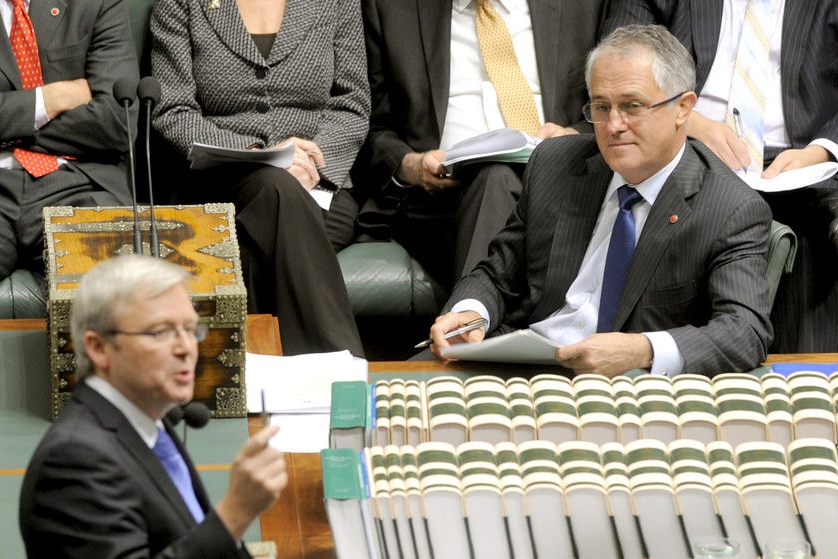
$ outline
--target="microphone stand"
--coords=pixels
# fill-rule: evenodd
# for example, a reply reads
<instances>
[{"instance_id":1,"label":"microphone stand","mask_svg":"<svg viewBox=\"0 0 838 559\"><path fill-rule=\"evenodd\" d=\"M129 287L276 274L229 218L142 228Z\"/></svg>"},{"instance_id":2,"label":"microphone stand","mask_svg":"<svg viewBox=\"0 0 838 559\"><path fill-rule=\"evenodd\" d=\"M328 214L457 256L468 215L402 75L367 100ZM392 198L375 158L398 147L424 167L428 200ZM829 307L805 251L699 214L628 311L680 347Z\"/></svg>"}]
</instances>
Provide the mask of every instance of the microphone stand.
<instances>
[{"instance_id":1,"label":"microphone stand","mask_svg":"<svg viewBox=\"0 0 838 559\"><path fill-rule=\"evenodd\" d=\"M159 99L160 95L160 86L155 77L147 76L140 80L138 88L138 94L142 102L146 109L145 126L145 143L148 186L149 209L150 215L150 235L151 257L160 258L159 249L159 242L153 195L150 140L151 126L151 114L153 107Z\"/></svg>"},{"instance_id":2,"label":"microphone stand","mask_svg":"<svg viewBox=\"0 0 838 559\"><path fill-rule=\"evenodd\" d=\"M125 108L126 126L128 135L129 169L129 180L131 189L133 205L133 250L135 254L143 254L141 234L139 224L135 171L135 161L131 127L131 120L129 108L135 95L135 89L132 85L130 78L121 78L114 83L113 92L117 100Z\"/></svg>"}]
</instances>

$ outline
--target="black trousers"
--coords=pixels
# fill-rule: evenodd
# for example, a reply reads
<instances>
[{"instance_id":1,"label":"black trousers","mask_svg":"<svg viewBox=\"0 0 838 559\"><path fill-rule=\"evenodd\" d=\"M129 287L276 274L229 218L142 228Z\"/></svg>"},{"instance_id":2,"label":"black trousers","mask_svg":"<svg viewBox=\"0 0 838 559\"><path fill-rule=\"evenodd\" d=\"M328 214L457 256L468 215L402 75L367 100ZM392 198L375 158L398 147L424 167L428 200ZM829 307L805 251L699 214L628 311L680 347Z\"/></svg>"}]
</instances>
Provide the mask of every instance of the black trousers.
<instances>
[{"instance_id":1,"label":"black trousers","mask_svg":"<svg viewBox=\"0 0 838 559\"><path fill-rule=\"evenodd\" d=\"M489 243L504 226L521 193L522 185L520 176L523 166L495 164L475 168L460 175L461 187L431 195L416 187L408 189L392 222L393 236L441 284L450 289L456 281L471 271L475 265L487 256Z\"/></svg>"},{"instance_id":2,"label":"black trousers","mask_svg":"<svg viewBox=\"0 0 838 559\"><path fill-rule=\"evenodd\" d=\"M205 171L190 171L176 191L177 203L233 202L236 209L237 235L241 253L242 270L248 294L248 312L273 314L278 317L283 355L348 350L354 355L363 357L364 353L335 251L351 242L357 205L348 191L340 191L335 195L330 211L323 211L296 179L285 170L272 167L232 164Z\"/></svg>"}]
</instances>

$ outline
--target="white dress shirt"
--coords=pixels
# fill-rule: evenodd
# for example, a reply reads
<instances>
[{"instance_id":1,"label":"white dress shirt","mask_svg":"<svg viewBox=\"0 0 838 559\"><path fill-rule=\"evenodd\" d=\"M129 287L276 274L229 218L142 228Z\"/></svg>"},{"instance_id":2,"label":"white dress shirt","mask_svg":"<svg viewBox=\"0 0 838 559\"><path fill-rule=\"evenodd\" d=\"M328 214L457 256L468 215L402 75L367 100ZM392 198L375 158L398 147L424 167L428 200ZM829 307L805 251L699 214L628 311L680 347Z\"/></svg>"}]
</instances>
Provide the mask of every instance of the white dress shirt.
<instances>
[{"instance_id":1,"label":"white dress shirt","mask_svg":"<svg viewBox=\"0 0 838 559\"><path fill-rule=\"evenodd\" d=\"M505 127L496 92L484 66L477 36L475 23L478 0L453 0L451 28L450 59L450 80L448 105L439 149L446 150L456 143L479 134ZM540 123L545 123L529 6L526 0L491 0L493 6L503 18L509 30L521 69L534 94Z\"/></svg>"},{"instance_id":2,"label":"white dress shirt","mask_svg":"<svg viewBox=\"0 0 838 559\"><path fill-rule=\"evenodd\" d=\"M734 65L748 0L725 0L722 17L719 40L714 61L695 107L696 111L715 121L725 122ZM771 21L767 32L769 39L769 59L771 82L770 88L766 93L764 145L770 148L787 148L791 145L785 125L782 101L780 60L782 51L782 31L785 0L771 0ZM810 144L819 145L831 153L838 159L838 144L824 138L816 138Z\"/></svg>"},{"instance_id":3,"label":"white dress shirt","mask_svg":"<svg viewBox=\"0 0 838 559\"><path fill-rule=\"evenodd\" d=\"M95 375L91 375L83 379L89 386L112 404L124 415L151 450L157 442L158 428L163 426L162 421L152 419L123 394L105 379Z\"/></svg>"},{"instance_id":4,"label":"white dress shirt","mask_svg":"<svg viewBox=\"0 0 838 559\"><path fill-rule=\"evenodd\" d=\"M577 276L566 293L565 305L544 320L530 325L532 330L564 346L582 341L596 332L603 276L610 237L619 207L617 189L627 182L616 172L611 180L590 241ZM685 144L673 160L657 173L641 183L632 186L642 195L643 200L635 203L631 210L635 221L636 240L640 238L641 233L652 207L664 184L681 159L685 150ZM667 331L642 333L651 341L654 356L651 373L673 376L683 371L684 360L673 338ZM488 319L488 312L485 306L477 300L468 299L455 304L451 311L457 312L471 310Z\"/></svg>"}]
</instances>

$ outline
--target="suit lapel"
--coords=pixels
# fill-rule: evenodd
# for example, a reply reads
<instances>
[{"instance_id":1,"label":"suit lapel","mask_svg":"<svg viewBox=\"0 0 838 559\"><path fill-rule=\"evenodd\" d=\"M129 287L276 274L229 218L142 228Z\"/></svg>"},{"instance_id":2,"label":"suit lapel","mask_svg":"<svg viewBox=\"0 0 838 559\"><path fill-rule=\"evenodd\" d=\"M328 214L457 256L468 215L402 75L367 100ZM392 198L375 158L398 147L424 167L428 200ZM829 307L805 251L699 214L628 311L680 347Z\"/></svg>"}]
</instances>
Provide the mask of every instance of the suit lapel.
<instances>
[{"instance_id":1,"label":"suit lapel","mask_svg":"<svg viewBox=\"0 0 838 559\"><path fill-rule=\"evenodd\" d=\"M243 58L256 64L264 64L264 60L246 29L240 15L236 2L232 0L221 0L217 2L207 0L199 3L208 22L215 32L219 39L230 51ZM296 3L289 1L288 6Z\"/></svg>"},{"instance_id":2,"label":"suit lapel","mask_svg":"<svg viewBox=\"0 0 838 559\"><path fill-rule=\"evenodd\" d=\"M629 272L615 320L615 330L619 331L656 273L665 273L657 270L660 258L678 230L691 216L692 210L686 199L698 192L702 173L701 168L702 164L688 143L682 159L665 183L652 208L641 233Z\"/></svg>"},{"instance_id":3,"label":"suit lapel","mask_svg":"<svg viewBox=\"0 0 838 559\"><path fill-rule=\"evenodd\" d=\"M688 14L683 10L679 10L688 20L681 22L681 26L689 29L689 37L678 36L688 46L692 42L696 62L697 78L696 92L700 92L706 80L715 57L721 25L722 13L724 5L724 0L689 0L690 8Z\"/></svg>"},{"instance_id":4,"label":"suit lapel","mask_svg":"<svg viewBox=\"0 0 838 559\"><path fill-rule=\"evenodd\" d=\"M568 289L577 276L599 215L601 206L613 172L605 163L601 155L597 154L587 160L584 174L576 177L565 177L561 186L556 187L557 197L548 202L557 209L552 240L549 254L545 282L542 288L544 295L539 301L533 313L533 322L543 319L565 304L565 297Z\"/></svg>"},{"instance_id":5,"label":"suit lapel","mask_svg":"<svg viewBox=\"0 0 838 559\"><path fill-rule=\"evenodd\" d=\"M529 0L530 15L532 23L534 45L544 113L546 121L555 121L557 117L551 113L553 108L559 105L556 98L559 88L558 82L559 76L566 76L566 72L556 71L561 65L559 59L559 41L560 31L555 28L555 22L562 22L561 13L567 0Z\"/></svg>"},{"instance_id":6,"label":"suit lapel","mask_svg":"<svg viewBox=\"0 0 838 559\"><path fill-rule=\"evenodd\" d=\"M415 0L419 23L420 34L422 43L428 82L432 93L432 100L437 126L437 134L441 136L447 110L450 81L450 63L451 19L452 1L430 2L426 0Z\"/></svg>"},{"instance_id":7,"label":"suit lapel","mask_svg":"<svg viewBox=\"0 0 838 559\"><path fill-rule=\"evenodd\" d=\"M76 386L73 396L83 404L90 408L105 429L114 432L118 441L142 468L146 472L149 482L158 489L161 498L168 502L173 510L177 510L188 526L194 525L195 520L159 459L143 440L121 412L102 396L83 382ZM195 470L191 462L187 461L200 504L206 509L208 502L205 492L199 488L201 482L196 480Z\"/></svg>"}]
</instances>

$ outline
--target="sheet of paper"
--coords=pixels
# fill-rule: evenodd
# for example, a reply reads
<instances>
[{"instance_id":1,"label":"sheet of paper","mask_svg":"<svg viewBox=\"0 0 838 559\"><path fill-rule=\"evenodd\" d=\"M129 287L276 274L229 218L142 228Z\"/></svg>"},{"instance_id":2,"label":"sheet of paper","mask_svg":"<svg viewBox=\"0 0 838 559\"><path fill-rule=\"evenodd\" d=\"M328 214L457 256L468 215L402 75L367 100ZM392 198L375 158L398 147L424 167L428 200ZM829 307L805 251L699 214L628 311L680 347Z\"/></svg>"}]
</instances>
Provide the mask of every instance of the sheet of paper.
<instances>
[{"instance_id":1,"label":"sheet of paper","mask_svg":"<svg viewBox=\"0 0 838 559\"><path fill-rule=\"evenodd\" d=\"M368 364L366 360L354 357L347 351L340 351L283 357L246 353L245 372L246 400L248 412L261 413L261 390L265 390L265 402L266 410L271 413L328 413L330 408L331 386L333 381L355 380L368 381Z\"/></svg>"},{"instance_id":2,"label":"sheet of paper","mask_svg":"<svg viewBox=\"0 0 838 559\"><path fill-rule=\"evenodd\" d=\"M304 414L272 414L270 420L270 424L279 426L280 430L270 441L271 446L283 452L294 453L318 453L329 445L329 413L306 413Z\"/></svg>"},{"instance_id":3,"label":"sheet of paper","mask_svg":"<svg viewBox=\"0 0 838 559\"><path fill-rule=\"evenodd\" d=\"M803 188L827 180L838 172L838 162L825 162L798 169L784 172L772 179L762 179L760 175L754 172L737 171L736 174L756 190L766 192L779 192Z\"/></svg>"},{"instance_id":4,"label":"sheet of paper","mask_svg":"<svg viewBox=\"0 0 838 559\"><path fill-rule=\"evenodd\" d=\"M239 149L216 146L195 142L191 147L187 157L191 163L190 168L198 170L210 168L217 165L232 162L260 163L280 168L287 168L292 165L296 145L295 141L279 147L260 149Z\"/></svg>"}]
</instances>

